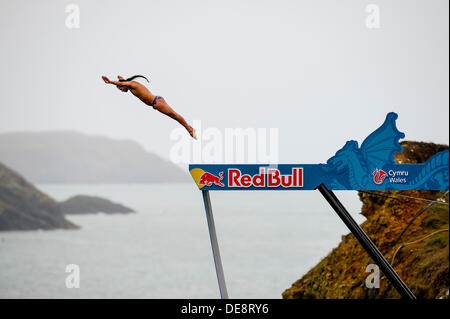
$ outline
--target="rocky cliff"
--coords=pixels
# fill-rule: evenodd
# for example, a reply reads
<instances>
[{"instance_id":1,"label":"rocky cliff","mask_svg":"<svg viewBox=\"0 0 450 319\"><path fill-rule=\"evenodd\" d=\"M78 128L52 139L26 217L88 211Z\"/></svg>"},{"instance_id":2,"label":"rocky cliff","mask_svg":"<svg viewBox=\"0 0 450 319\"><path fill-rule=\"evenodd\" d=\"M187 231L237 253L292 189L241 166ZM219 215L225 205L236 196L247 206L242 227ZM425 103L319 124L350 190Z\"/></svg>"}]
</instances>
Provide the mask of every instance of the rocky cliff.
<instances>
[{"instance_id":1,"label":"rocky cliff","mask_svg":"<svg viewBox=\"0 0 450 319\"><path fill-rule=\"evenodd\" d=\"M393 267L418 298L436 298L448 296L449 282L449 217L448 194L440 199L446 192L414 191L360 192L359 196L362 203L362 213L367 219L361 226L389 261L394 256ZM367 275L366 266L374 263L351 233L342 237L341 243L313 268L283 293L283 298L368 298L369 290L365 284ZM418 142L403 142L404 152L396 154L395 159L397 163L422 163L436 153L448 148L449 146ZM401 298L398 293L385 277L381 276L379 289L374 289L376 298ZM430 202L409 198L411 197L432 200L438 200L446 202L433 205L418 216L410 225L398 240L397 237L416 214Z\"/></svg>"},{"instance_id":2,"label":"rocky cliff","mask_svg":"<svg viewBox=\"0 0 450 319\"><path fill-rule=\"evenodd\" d=\"M41 192L19 174L0 163L0 231L5 230L20 230L49 229L62 228L67 229L76 228L78 227L65 218L61 211L58 203L47 195Z\"/></svg>"}]
</instances>

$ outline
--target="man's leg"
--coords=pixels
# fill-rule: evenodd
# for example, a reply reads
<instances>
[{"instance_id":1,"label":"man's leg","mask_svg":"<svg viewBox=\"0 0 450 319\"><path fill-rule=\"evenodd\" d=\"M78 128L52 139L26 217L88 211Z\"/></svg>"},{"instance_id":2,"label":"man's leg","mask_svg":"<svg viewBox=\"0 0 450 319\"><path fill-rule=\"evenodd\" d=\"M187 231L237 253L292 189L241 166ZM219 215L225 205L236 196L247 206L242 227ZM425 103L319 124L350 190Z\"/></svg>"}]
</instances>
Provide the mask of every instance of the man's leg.
<instances>
[{"instance_id":1,"label":"man's leg","mask_svg":"<svg viewBox=\"0 0 450 319\"><path fill-rule=\"evenodd\" d=\"M166 103L164 99L162 99L158 101L154 107L155 109L164 114L170 117L178 122L184 127L185 127L192 137L196 139L195 132L193 128L187 123L183 117L176 112Z\"/></svg>"}]
</instances>

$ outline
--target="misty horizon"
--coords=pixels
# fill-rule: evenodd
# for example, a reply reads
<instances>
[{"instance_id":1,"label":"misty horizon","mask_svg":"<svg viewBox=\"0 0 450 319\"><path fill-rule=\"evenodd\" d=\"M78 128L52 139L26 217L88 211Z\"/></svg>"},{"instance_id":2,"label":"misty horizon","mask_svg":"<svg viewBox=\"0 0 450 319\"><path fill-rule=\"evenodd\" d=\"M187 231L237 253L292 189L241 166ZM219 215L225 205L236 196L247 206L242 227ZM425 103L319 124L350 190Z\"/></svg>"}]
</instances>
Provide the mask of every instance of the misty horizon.
<instances>
[{"instance_id":1,"label":"misty horizon","mask_svg":"<svg viewBox=\"0 0 450 319\"><path fill-rule=\"evenodd\" d=\"M80 28L71 30L65 25L67 3L14 1L1 3L0 37L4 48L0 54L2 96L0 96L0 132L35 131L71 131L137 141L146 150L167 159L174 142L169 138L172 131L180 127L178 123L143 104L129 93L123 93L102 82L101 75L109 76L143 74L149 78L150 84L143 82L154 94L160 95L190 123L200 119L204 128L213 127L223 132L227 128L277 128L279 132L279 162L311 163L323 161L349 140L361 141L382 123L387 113L393 111L399 114L397 125L407 140L449 144L448 127L448 1L438 0L431 5L425 0L403 1L377 1L380 11L380 28L370 30L366 25L366 3L355 1L341 3L333 1L267 1L255 6L245 0L214 4L204 1L154 1L148 2L88 1L82 0L74 2L80 7Z\"/></svg>"}]
</instances>

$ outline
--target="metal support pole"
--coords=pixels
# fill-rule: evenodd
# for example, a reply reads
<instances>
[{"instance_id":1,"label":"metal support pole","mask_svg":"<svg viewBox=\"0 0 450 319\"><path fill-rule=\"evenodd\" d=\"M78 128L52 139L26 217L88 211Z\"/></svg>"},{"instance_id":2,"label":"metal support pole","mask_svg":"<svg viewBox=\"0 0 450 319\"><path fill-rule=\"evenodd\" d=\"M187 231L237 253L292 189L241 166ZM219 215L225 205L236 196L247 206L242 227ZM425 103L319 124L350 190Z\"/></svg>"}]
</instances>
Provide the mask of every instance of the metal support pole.
<instances>
[{"instance_id":1,"label":"metal support pole","mask_svg":"<svg viewBox=\"0 0 450 319\"><path fill-rule=\"evenodd\" d=\"M206 214L209 232L214 261L215 265L218 282L220 293L222 299L228 299L228 295L224 275L219 249L215 227L210 198L209 191L205 190L202 193Z\"/></svg>"},{"instance_id":2,"label":"metal support pole","mask_svg":"<svg viewBox=\"0 0 450 319\"><path fill-rule=\"evenodd\" d=\"M324 184L320 184L317 188L336 212L360 243L370 256L376 263L403 298L412 299L416 299L415 295L410 290L395 271L368 236L355 221L348 212L332 191L328 190Z\"/></svg>"}]
</instances>

